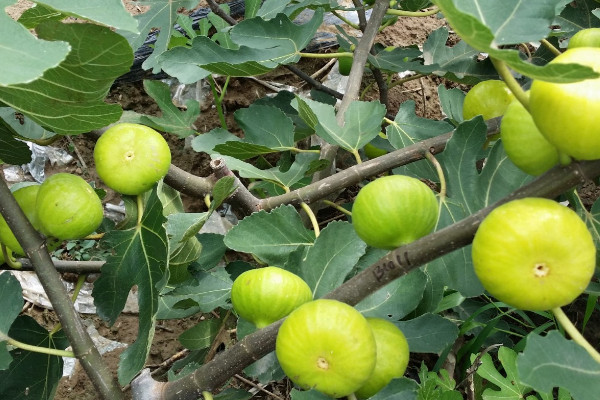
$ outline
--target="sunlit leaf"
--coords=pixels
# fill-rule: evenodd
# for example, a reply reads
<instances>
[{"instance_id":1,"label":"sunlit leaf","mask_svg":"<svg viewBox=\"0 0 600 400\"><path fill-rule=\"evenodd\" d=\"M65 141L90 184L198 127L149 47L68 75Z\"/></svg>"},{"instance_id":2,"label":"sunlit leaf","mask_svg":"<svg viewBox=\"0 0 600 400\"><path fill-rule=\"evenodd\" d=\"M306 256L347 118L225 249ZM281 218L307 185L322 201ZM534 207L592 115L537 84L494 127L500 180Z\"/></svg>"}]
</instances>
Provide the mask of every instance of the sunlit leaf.
<instances>
[{"instance_id":1,"label":"sunlit leaf","mask_svg":"<svg viewBox=\"0 0 600 400\"><path fill-rule=\"evenodd\" d=\"M408 47L404 48L398 47L390 51L381 51L375 55L369 54L368 61L376 68L395 72L414 71L418 71L422 73L431 73L436 69L429 66L423 65L422 52L416 47Z\"/></svg>"},{"instance_id":2,"label":"sunlit leaf","mask_svg":"<svg viewBox=\"0 0 600 400\"><path fill-rule=\"evenodd\" d=\"M177 18L177 11L182 8L190 10L197 5L197 1L193 0L174 0L170 1L156 0L145 0L140 2L140 5L149 6L148 10L134 17L138 24L139 34L125 31L120 32L129 42L134 51L143 45L149 33L154 29L159 29L160 32L156 41L153 45L153 53L146 59L142 65L144 69L156 69L157 57L167 50L169 40ZM158 69L153 72L158 72Z\"/></svg>"},{"instance_id":3,"label":"sunlit leaf","mask_svg":"<svg viewBox=\"0 0 600 400\"><path fill-rule=\"evenodd\" d=\"M40 3L35 3L32 7L24 11L19 18L18 21L20 23L28 29L34 29L38 25L43 22L50 21L58 21L62 20L67 17L67 15L59 11Z\"/></svg>"},{"instance_id":4,"label":"sunlit leaf","mask_svg":"<svg viewBox=\"0 0 600 400\"><path fill-rule=\"evenodd\" d=\"M60 40L69 42L72 48L68 56L59 66L45 71L42 78L29 83L6 86L0 86L0 101L25 114L37 123L60 134L76 134L104 127L118 120L122 112L121 107L117 104L108 104L103 101L115 78L127 72L133 60L133 53L125 39L108 28L92 24L64 24L56 22L47 22L38 26L36 31L40 39L51 40Z\"/></svg>"},{"instance_id":5,"label":"sunlit leaf","mask_svg":"<svg viewBox=\"0 0 600 400\"><path fill-rule=\"evenodd\" d=\"M517 361L518 372L523 382L542 392L550 393L554 387L561 387L567 389L575 400L591 399L596 397L600 390L600 363L592 358L584 348L572 341L568 340L557 331L551 331L545 336L530 334L527 339L527 343L524 352L518 356Z\"/></svg>"},{"instance_id":6,"label":"sunlit leaf","mask_svg":"<svg viewBox=\"0 0 600 400\"><path fill-rule=\"evenodd\" d=\"M184 64L192 65L214 73L231 76L248 76L264 74L280 65L297 62L300 57L299 52L307 45L321 23L323 15L322 11L317 11L309 22L302 25L296 25L283 14L279 14L276 18L266 21L258 17L243 21L233 27L229 33L232 41L240 48L225 47L204 36L195 37L190 48L176 47L161 55L159 63L172 65L177 64L181 69Z\"/></svg>"},{"instance_id":7,"label":"sunlit leaf","mask_svg":"<svg viewBox=\"0 0 600 400\"><path fill-rule=\"evenodd\" d=\"M0 85L12 85L31 82L41 77L45 70L57 67L65 58L71 50L69 44L62 41L55 42L44 40L48 38L37 38L22 25L15 21L4 12L6 7L16 2L12 0L0 0L0 37L0 71Z\"/></svg>"},{"instance_id":8,"label":"sunlit leaf","mask_svg":"<svg viewBox=\"0 0 600 400\"><path fill-rule=\"evenodd\" d=\"M257 145L261 145L276 150L282 151L294 147L294 126L292 120L282 111L278 108L271 106L253 104L250 107L237 110L234 115L237 123L244 130L244 141Z\"/></svg>"},{"instance_id":9,"label":"sunlit leaf","mask_svg":"<svg viewBox=\"0 0 600 400\"><path fill-rule=\"evenodd\" d=\"M555 16L556 6L562 0L539 0L535 2L530 2L519 0L506 0L500 3L492 0L459 0L454 3L457 9L464 13L474 17L488 28L494 36L492 46L496 47L502 45L538 41L549 35L551 26Z\"/></svg>"},{"instance_id":10,"label":"sunlit leaf","mask_svg":"<svg viewBox=\"0 0 600 400\"><path fill-rule=\"evenodd\" d=\"M313 292L313 297L318 299L343 283L346 277L364 253L366 245L357 235L352 225L347 222L337 221L328 224L321 232L303 258L299 268L299 275L306 281Z\"/></svg>"},{"instance_id":11,"label":"sunlit leaf","mask_svg":"<svg viewBox=\"0 0 600 400\"><path fill-rule=\"evenodd\" d=\"M43 0L41 3L66 14L91 20L107 26L132 32L137 34L138 30L137 22L127 10L121 0L87 0L83 2L68 0Z\"/></svg>"},{"instance_id":12,"label":"sunlit leaf","mask_svg":"<svg viewBox=\"0 0 600 400\"><path fill-rule=\"evenodd\" d=\"M142 118L142 122L159 130L171 133L181 138L196 134L194 125L200 113L200 106L198 101L189 99L185 102L186 110L181 110L173 104L170 90L167 84L163 82L152 80L144 80L144 88L147 94L153 98L161 109L162 115L159 117L147 115Z\"/></svg>"},{"instance_id":13,"label":"sunlit leaf","mask_svg":"<svg viewBox=\"0 0 600 400\"><path fill-rule=\"evenodd\" d=\"M532 388L521 383L516 363L517 355L513 350L505 347L501 347L498 352L498 357L503 369L503 374L500 373L495 365L489 352L484 354L480 357L481 364L477 370L477 374L497 386L499 390L488 388L483 391L483 399L487 400L498 399L515 399L513 400L523 399L525 395L531 392ZM473 363L478 354L472 354L471 359Z\"/></svg>"},{"instance_id":14,"label":"sunlit leaf","mask_svg":"<svg viewBox=\"0 0 600 400\"><path fill-rule=\"evenodd\" d=\"M240 176L247 178L254 178L277 182L288 188L303 179L306 173L311 167L311 163L319 158L318 154L312 153L302 153L296 155L293 163L288 170L282 171L279 167L275 167L263 170L258 168L251 164L228 156L213 155L213 159L218 158L223 159L227 166L232 170L238 171Z\"/></svg>"},{"instance_id":15,"label":"sunlit leaf","mask_svg":"<svg viewBox=\"0 0 600 400\"><path fill-rule=\"evenodd\" d=\"M238 251L254 254L263 261L275 266L282 266L291 252L302 246L311 246L315 240L313 232L305 228L298 212L291 206L281 206L269 212L259 211L243 219L226 234L224 242L228 248Z\"/></svg>"},{"instance_id":16,"label":"sunlit leaf","mask_svg":"<svg viewBox=\"0 0 600 400\"><path fill-rule=\"evenodd\" d=\"M317 134L329 143L337 145L349 151L356 151L372 140L381 131L381 124L386 111L385 106L377 102L369 102L355 101L351 102L345 115L343 128L339 125L336 120L335 110L333 106L308 99L297 98L291 103L299 112L301 116L309 126L313 126Z\"/></svg>"},{"instance_id":17,"label":"sunlit leaf","mask_svg":"<svg viewBox=\"0 0 600 400\"><path fill-rule=\"evenodd\" d=\"M432 71L436 74L457 82L468 84L474 84L482 80L497 78L497 73L493 67L489 60L478 61L479 51L470 46L464 41L460 41L451 47L446 45L449 34L447 27L441 27L430 34L423 45L423 56L427 69L417 69L417 71L424 73Z\"/></svg>"},{"instance_id":18,"label":"sunlit leaf","mask_svg":"<svg viewBox=\"0 0 600 400\"><path fill-rule=\"evenodd\" d=\"M467 43L478 51L488 53L489 55L505 62L514 70L533 79L545 80L560 83L572 82L597 77L597 73L590 68L574 64L551 64L541 67L523 60L517 50L509 49L498 49L494 34L491 29L474 16L457 8L455 2L467 7L478 6L482 0L463 1L457 0L433 0L440 9L456 33ZM532 9L538 6L538 2L519 2ZM540 10L549 10L546 1L539 1ZM512 18L519 18L518 14L513 13ZM550 2L559 0L546 0ZM485 4L491 3L485 0ZM545 29L551 25L550 22ZM508 22L513 22L511 18ZM531 14L527 12L526 16Z\"/></svg>"},{"instance_id":19,"label":"sunlit leaf","mask_svg":"<svg viewBox=\"0 0 600 400\"><path fill-rule=\"evenodd\" d=\"M174 288L170 287L165 288L165 293L161 294L160 299L160 308L157 319L172 319L183 318L201 312L210 312L219 307L224 308L231 308L228 304L232 283L233 283L228 273L222 268L217 268L207 272L196 269L194 275L194 279ZM190 268L194 269L194 263Z\"/></svg>"}]
</instances>

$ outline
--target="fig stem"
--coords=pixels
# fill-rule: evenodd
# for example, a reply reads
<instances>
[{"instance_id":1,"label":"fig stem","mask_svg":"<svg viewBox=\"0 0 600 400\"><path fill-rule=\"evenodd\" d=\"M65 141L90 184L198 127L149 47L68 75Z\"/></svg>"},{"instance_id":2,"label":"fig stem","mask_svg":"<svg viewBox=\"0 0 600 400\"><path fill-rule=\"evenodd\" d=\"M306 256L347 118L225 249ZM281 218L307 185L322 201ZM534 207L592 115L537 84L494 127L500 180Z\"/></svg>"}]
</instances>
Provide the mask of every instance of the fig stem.
<instances>
[{"instance_id":1,"label":"fig stem","mask_svg":"<svg viewBox=\"0 0 600 400\"><path fill-rule=\"evenodd\" d=\"M209 75L207 80L209 82L218 114L222 129L228 129L223 110L222 103L223 98L222 95L220 97L217 88L217 84L212 75ZM229 82L229 76L226 79L225 85L221 92L224 94L226 90L227 85Z\"/></svg>"},{"instance_id":2,"label":"fig stem","mask_svg":"<svg viewBox=\"0 0 600 400\"><path fill-rule=\"evenodd\" d=\"M73 352L65 350L55 349L43 347L36 346L24 343L11 338L7 338L6 342L10 345L24 350L44 354L48 354L48 355L64 357L75 358L75 356Z\"/></svg>"},{"instance_id":3,"label":"fig stem","mask_svg":"<svg viewBox=\"0 0 600 400\"><path fill-rule=\"evenodd\" d=\"M13 256L12 252L4 243L0 243L1 252L5 262L10 268L15 269L21 269L22 265L20 262L16 261L16 260Z\"/></svg>"},{"instance_id":4,"label":"fig stem","mask_svg":"<svg viewBox=\"0 0 600 400\"><path fill-rule=\"evenodd\" d=\"M424 154L428 161L432 163L435 168L439 178L440 182L440 187L439 196L442 201L446 198L447 190L447 186L442 166L432 153L428 151Z\"/></svg>"},{"instance_id":5,"label":"fig stem","mask_svg":"<svg viewBox=\"0 0 600 400\"><path fill-rule=\"evenodd\" d=\"M563 53L558 49L551 43L546 39L542 39L540 42L541 44L549 50L555 55L557 56Z\"/></svg>"},{"instance_id":6,"label":"fig stem","mask_svg":"<svg viewBox=\"0 0 600 400\"><path fill-rule=\"evenodd\" d=\"M569 165L572 161L572 159L570 156L565 153L561 151L558 151L559 158L559 162L561 166L565 166Z\"/></svg>"},{"instance_id":7,"label":"fig stem","mask_svg":"<svg viewBox=\"0 0 600 400\"><path fill-rule=\"evenodd\" d=\"M361 28L359 26L348 19L346 18L335 10L331 10L331 13L337 18L344 22L344 23L357 30Z\"/></svg>"},{"instance_id":8,"label":"fig stem","mask_svg":"<svg viewBox=\"0 0 600 400\"><path fill-rule=\"evenodd\" d=\"M141 226L141 223L144 210L144 207L142 194L138 194L136 197L137 203L137 213L138 211L137 218L137 225L138 227Z\"/></svg>"},{"instance_id":9,"label":"fig stem","mask_svg":"<svg viewBox=\"0 0 600 400\"><path fill-rule=\"evenodd\" d=\"M75 303L78 296L82 287L86 280L87 276L87 275L83 274L79 275L79 276L74 288L73 294L71 298L72 302ZM60 323L56 324L52 330L49 335L52 336L62 328L62 324L59 322Z\"/></svg>"},{"instance_id":10,"label":"fig stem","mask_svg":"<svg viewBox=\"0 0 600 400\"><path fill-rule=\"evenodd\" d=\"M439 11L438 7L433 7L431 10L414 12L402 10L394 9L388 9L386 12L387 15L401 16L412 17L424 17L433 15L438 13Z\"/></svg>"},{"instance_id":11,"label":"fig stem","mask_svg":"<svg viewBox=\"0 0 600 400\"><path fill-rule=\"evenodd\" d=\"M319 224L315 215L313 211L308 205L307 203L303 202L300 205L302 208L307 214L310 220L314 230L316 238L320 235L320 231Z\"/></svg>"},{"instance_id":12,"label":"fig stem","mask_svg":"<svg viewBox=\"0 0 600 400\"><path fill-rule=\"evenodd\" d=\"M352 215L351 211L350 211L346 209L334 202L329 200L323 200L323 203L328 205L336 209L344 214L348 216L350 216Z\"/></svg>"},{"instance_id":13,"label":"fig stem","mask_svg":"<svg viewBox=\"0 0 600 400\"><path fill-rule=\"evenodd\" d=\"M575 342L584 348L590 355L593 358L598 362L600 362L600 354L585 338L575 326L560 307L556 307L551 310L555 317L558 322L568 334L572 339Z\"/></svg>"},{"instance_id":14,"label":"fig stem","mask_svg":"<svg viewBox=\"0 0 600 400\"><path fill-rule=\"evenodd\" d=\"M349 400L357 400L357 398L355 394L356 393L352 393L348 395L347 398Z\"/></svg>"},{"instance_id":15,"label":"fig stem","mask_svg":"<svg viewBox=\"0 0 600 400\"><path fill-rule=\"evenodd\" d=\"M336 58L353 57L354 54L351 52L329 53L309 53L299 52L298 54L302 57L307 58L312 58L319 59L328 58L326 59Z\"/></svg>"},{"instance_id":16,"label":"fig stem","mask_svg":"<svg viewBox=\"0 0 600 400\"><path fill-rule=\"evenodd\" d=\"M359 150L354 149L352 152L353 156L354 156L357 163L358 164L362 164L362 160L358 151Z\"/></svg>"},{"instance_id":17,"label":"fig stem","mask_svg":"<svg viewBox=\"0 0 600 400\"><path fill-rule=\"evenodd\" d=\"M204 391L203 390L202 395L204 399L205 400L213 400L213 397L211 393L207 391Z\"/></svg>"},{"instance_id":18,"label":"fig stem","mask_svg":"<svg viewBox=\"0 0 600 400\"><path fill-rule=\"evenodd\" d=\"M517 100L525 107L525 109L529 110L529 99L527 95L520 85L514 77L505 62L501 60L492 57L491 60L496 70L501 78L505 83L509 89L514 95Z\"/></svg>"}]
</instances>

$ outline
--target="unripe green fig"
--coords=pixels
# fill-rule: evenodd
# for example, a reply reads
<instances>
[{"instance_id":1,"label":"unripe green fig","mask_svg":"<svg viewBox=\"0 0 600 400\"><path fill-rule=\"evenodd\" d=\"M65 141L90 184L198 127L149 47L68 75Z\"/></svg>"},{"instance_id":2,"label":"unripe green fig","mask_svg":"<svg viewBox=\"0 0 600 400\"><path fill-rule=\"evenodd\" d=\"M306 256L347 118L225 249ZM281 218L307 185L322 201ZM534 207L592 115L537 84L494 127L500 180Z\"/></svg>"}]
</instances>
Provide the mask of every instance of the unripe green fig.
<instances>
[{"instance_id":1,"label":"unripe green fig","mask_svg":"<svg viewBox=\"0 0 600 400\"><path fill-rule=\"evenodd\" d=\"M529 110L537 127L547 140L561 152L578 160L591 160L600 159L600 77L569 83L556 83L534 80L530 90ZM590 47L578 47L568 50L552 60L550 64L572 63L579 64L592 68L596 72L600 73L600 48Z\"/></svg>"},{"instance_id":2,"label":"unripe green fig","mask_svg":"<svg viewBox=\"0 0 600 400\"><path fill-rule=\"evenodd\" d=\"M586 289L594 273L596 265L596 249L592 236L581 218L572 210L552 200L541 198L524 198L506 203L492 210L481 223L475 235L472 245L472 256L474 269L484 288L493 296L512 307L534 311L544 311L569 304Z\"/></svg>"},{"instance_id":3,"label":"unripe green fig","mask_svg":"<svg viewBox=\"0 0 600 400\"><path fill-rule=\"evenodd\" d=\"M469 90L465 97L463 105L463 119L469 120L478 115L482 115L483 119L486 120L497 117L502 116L508 106L514 98L514 96L505 83L499 80L487 80L478 83Z\"/></svg>"},{"instance_id":4,"label":"unripe green fig","mask_svg":"<svg viewBox=\"0 0 600 400\"><path fill-rule=\"evenodd\" d=\"M167 174L171 161L170 149L165 139L155 130L143 125L128 123L120 123L109 128L98 140L94 149L94 159L97 173L107 186L120 193L130 195L137 195L149 190L157 182Z\"/></svg>"},{"instance_id":5,"label":"unripe green fig","mask_svg":"<svg viewBox=\"0 0 600 400\"><path fill-rule=\"evenodd\" d=\"M36 204L38 220L42 232L47 236L63 240L82 238L94 232L101 224L103 217L103 207L99 197L91 186L80 176L66 173L58 173L47 178L39 188Z\"/></svg>"},{"instance_id":6,"label":"unripe green fig","mask_svg":"<svg viewBox=\"0 0 600 400\"><path fill-rule=\"evenodd\" d=\"M39 183L22 187L13 192L13 196L26 216L29 221L35 229L39 229L39 225L36 210L36 203L38 192L40 187ZM25 256L24 251L13 233L8 226L4 218L0 214L0 242L4 243L9 248L16 254L20 256Z\"/></svg>"},{"instance_id":7,"label":"unripe green fig","mask_svg":"<svg viewBox=\"0 0 600 400\"><path fill-rule=\"evenodd\" d=\"M573 35L569 41L567 49L571 49L579 47L600 47L600 28L587 28L579 31Z\"/></svg>"},{"instance_id":8,"label":"unripe green fig","mask_svg":"<svg viewBox=\"0 0 600 400\"><path fill-rule=\"evenodd\" d=\"M373 396L386 386L393 379L402 377L408 365L410 353L408 343L402 331L395 325L391 322L380 318L367 318L367 321L371 327L375 339L377 351L377 357L374 371L365 384L359 389L355 393L358 399L367 399Z\"/></svg>"},{"instance_id":9,"label":"unripe green fig","mask_svg":"<svg viewBox=\"0 0 600 400\"><path fill-rule=\"evenodd\" d=\"M502 142L505 150L509 158L515 165L528 174L536 176L541 174L559 163L559 156L558 151L555 146L548 142L536 126L530 114L520 102L515 99L508 107L502 119L500 129Z\"/></svg>"},{"instance_id":10,"label":"unripe green fig","mask_svg":"<svg viewBox=\"0 0 600 400\"><path fill-rule=\"evenodd\" d=\"M236 278L231 288L231 298L233 307L239 316L251 322L258 328L262 328L286 316L300 305L312 300L312 291L305 281L291 272L281 268L271 266L245 271Z\"/></svg>"},{"instance_id":11,"label":"unripe green fig","mask_svg":"<svg viewBox=\"0 0 600 400\"><path fill-rule=\"evenodd\" d=\"M438 203L435 195L431 189L418 179L400 175L391 175L379 178L369 183L362 188L356 198L352 210L352 223L359 237L370 246L385 249L393 249L413 241L430 233L436 225L439 213Z\"/></svg>"},{"instance_id":12,"label":"unripe green fig","mask_svg":"<svg viewBox=\"0 0 600 400\"><path fill-rule=\"evenodd\" d=\"M304 304L292 312L283 322L279 330L276 341L276 355L283 370L294 383L303 389L315 389L329 396L336 398L348 396L363 386L374 370L376 359L376 345L372 329L362 314L352 307L337 300L319 299Z\"/></svg>"}]
</instances>

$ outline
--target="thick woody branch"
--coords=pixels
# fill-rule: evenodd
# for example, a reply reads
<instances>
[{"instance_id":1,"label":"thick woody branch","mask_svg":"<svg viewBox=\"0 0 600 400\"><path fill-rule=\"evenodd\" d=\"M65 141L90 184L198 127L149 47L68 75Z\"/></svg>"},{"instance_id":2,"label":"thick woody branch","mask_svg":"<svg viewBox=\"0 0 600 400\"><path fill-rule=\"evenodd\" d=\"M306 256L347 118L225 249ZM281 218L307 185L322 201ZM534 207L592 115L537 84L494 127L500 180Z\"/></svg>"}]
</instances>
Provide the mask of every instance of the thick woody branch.
<instances>
[{"instance_id":1,"label":"thick woody branch","mask_svg":"<svg viewBox=\"0 0 600 400\"><path fill-rule=\"evenodd\" d=\"M248 215L259 210L259 199L252 195L250 192L234 173L229 169L223 159L218 158L211 161L210 165L214 172L215 177L218 179L228 176L234 177L235 191L229 197L227 201L231 204L234 210L244 215Z\"/></svg>"},{"instance_id":2,"label":"thick woody branch","mask_svg":"<svg viewBox=\"0 0 600 400\"><path fill-rule=\"evenodd\" d=\"M164 178L164 183L184 194L194 197L202 197L205 195L210 193L214 185L218 179L212 176L208 177L198 177L183 170L176 166L171 164L167 174Z\"/></svg>"}]
</instances>

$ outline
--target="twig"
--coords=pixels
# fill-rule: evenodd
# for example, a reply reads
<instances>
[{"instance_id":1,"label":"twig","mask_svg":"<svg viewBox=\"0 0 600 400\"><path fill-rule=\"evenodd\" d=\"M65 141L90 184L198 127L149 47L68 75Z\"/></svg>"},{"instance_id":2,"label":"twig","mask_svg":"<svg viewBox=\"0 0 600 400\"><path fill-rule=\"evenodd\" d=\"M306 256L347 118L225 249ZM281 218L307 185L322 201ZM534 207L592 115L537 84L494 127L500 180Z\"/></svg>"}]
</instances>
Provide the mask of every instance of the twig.
<instances>
[{"instance_id":1,"label":"twig","mask_svg":"<svg viewBox=\"0 0 600 400\"><path fill-rule=\"evenodd\" d=\"M367 23L365 10L364 8L364 4L359 0L352 0L354 6L356 10L358 19L359 21L359 29L364 32Z\"/></svg>"},{"instance_id":2,"label":"twig","mask_svg":"<svg viewBox=\"0 0 600 400\"><path fill-rule=\"evenodd\" d=\"M314 88L318 90L328 94L338 99L342 99L344 95L343 94L332 89L324 85L320 82L305 73L294 65L285 65L284 67L302 79Z\"/></svg>"},{"instance_id":3,"label":"twig","mask_svg":"<svg viewBox=\"0 0 600 400\"><path fill-rule=\"evenodd\" d=\"M224 20L231 25L236 25L237 21L232 17L226 13L219 6L214 0L207 0L207 2L212 12L223 19Z\"/></svg>"},{"instance_id":4,"label":"twig","mask_svg":"<svg viewBox=\"0 0 600 400\"><path fill-rule=\"evenodd\" d=\"M311 73L310 78L317 79L322 75L331 69L333 65L337 62L337 59L332 59L328 62L321 68L312 74Z\"/></svg>"},{"instance_id":5,"label":"twig","mask_svg":"<svg viewBox=\"0 0 600 400\"><path fill-rule=\"evenodd\" d=\"M218 180L214 176L206 177L199 177L189 173L176 166L171 164L167 174L164 179L164 182L168 185L176 189L181 193L195 197L202 197L207 194L211 193L214 184Z\"/></svg>"},{"instance_id":6,"label":"twig","mask_svg":"<svg viewBox=\"0 0 600 400\"><path fill-rule=\"evenodd\" d=\"M88 167L77 147L72 139L70 135L66 135L66 137L70 145L72 146L75 153L84 171L87 171Z\"/></svg>"},{"instance_id":7,"label":"twig","mask_svg":"<svg viewBox=\"0 0 600 400\"><path fill-rule=\"evenodd\" d=\"M284 400L284 399L265 389L259 384L257 384L245 378L238 374L235 374L234 377L239 380L251 386L252 386L258 390L278 400Z\"/></svg>"},{"instance_id":8,"label":"twig","mask_svg":"<svg viewBox=\"0 0 600 400\"><path fill-rule=\"evenodd\" d=\"M104 261L75 261L57 260L53 260L54 269L60 273L71 273L82 274L99 273ZM24 258L20 258L16 260L22 264L20 271L34 271L34 267L30 259ZM0 270L12 270L12 269L4 265L0 265Z\"/></svg>"}]
</instances>

